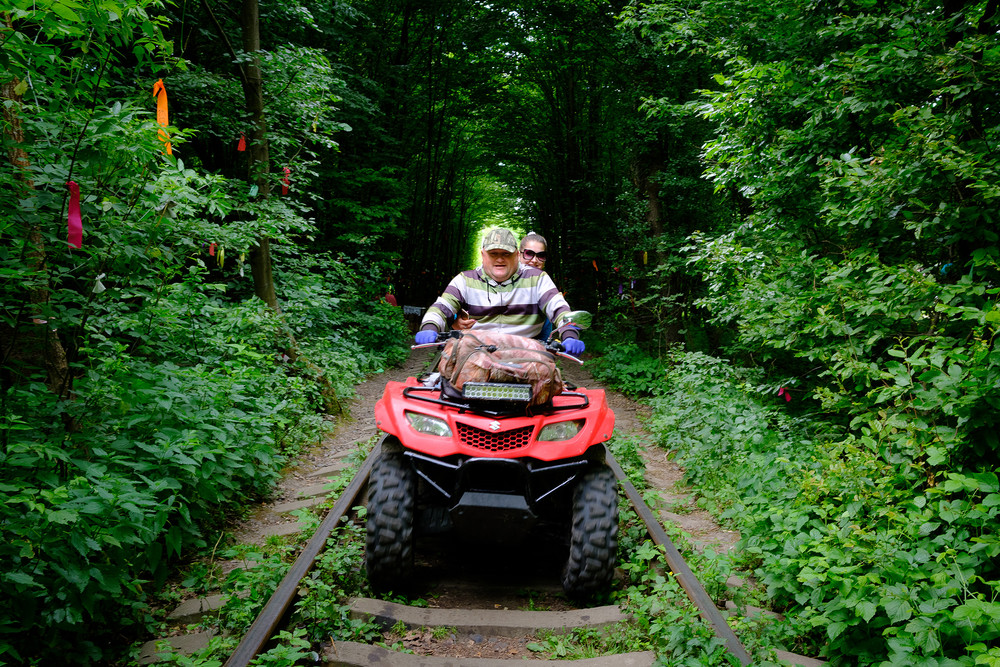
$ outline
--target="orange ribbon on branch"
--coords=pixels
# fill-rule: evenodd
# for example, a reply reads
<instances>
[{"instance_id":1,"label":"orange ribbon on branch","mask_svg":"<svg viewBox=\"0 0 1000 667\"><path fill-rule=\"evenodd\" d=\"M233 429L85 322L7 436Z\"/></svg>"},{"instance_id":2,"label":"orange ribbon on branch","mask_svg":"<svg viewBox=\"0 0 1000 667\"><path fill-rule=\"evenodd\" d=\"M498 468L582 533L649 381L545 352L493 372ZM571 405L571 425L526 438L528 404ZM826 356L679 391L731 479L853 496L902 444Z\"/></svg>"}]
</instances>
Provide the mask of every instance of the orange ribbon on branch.
<instances>
[{"instance_id":1,"label":"orange ribbon on branch","mask_svg":"<svg viewBox=\"0 0 1000 667\"><path fill-rule=\"evenodd\" d=\"M290 175L290 167L283 167L284 175L282 182L282 194L287 196L288 192L288 187L290 183L289 175Z\"/></svg>"},{"instance_id":2,"label":"orange ribbon on branch","mask_svg":"<svg viewBox=\"0 0 1000 667\"><path fill-rule=\"evenodd\" d=\"M165 128L169 125L168 118L168 103L166 90L161 78L154 84L153 93L157 100L157 123L164 129L160 129L158 133L161 140L165 145L165 151L167 155L172 155L172 150L168 135Z\"/></svg>"}]
</instances>

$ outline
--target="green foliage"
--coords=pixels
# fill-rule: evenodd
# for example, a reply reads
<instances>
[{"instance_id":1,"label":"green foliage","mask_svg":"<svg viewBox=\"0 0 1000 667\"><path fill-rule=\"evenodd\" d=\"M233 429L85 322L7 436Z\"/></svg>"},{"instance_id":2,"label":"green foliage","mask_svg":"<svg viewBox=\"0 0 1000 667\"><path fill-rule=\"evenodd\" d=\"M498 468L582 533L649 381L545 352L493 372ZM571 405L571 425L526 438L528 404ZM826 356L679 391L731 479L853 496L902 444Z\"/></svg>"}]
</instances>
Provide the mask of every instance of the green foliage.
<instances>
[{"instance_id":1,"label":"green foliage","mask_svg":"<svg viewBox=\"0 0 1000 667\"><path fill-rule=\"evenodd\" d=\"M997 154L990 148L1000 129L993 98L1000 83L995 8L991 3L839 3L705 2L637 4L623 15L625 24L657 44L668 61L685 52L714 59L715 75L703 85L703 98L686 104L717 128L703 147L707 174L743 211L724 228L701 229L683 251L706 281L699 302L717 324L733 331L733 356L766 369L760 380L727 370L717 359L675 356L655 422L665 445L676 449L692 480L741 523L748 553L775 602L815 628L811 639L837 660L861 664L967 664L986 660L996 638L995 475L1000 453L996 432L997 239L995 221ZM658 120L670 119L677 109L666 98L646 105ZM796 399L778 408L764 396L791 387Z\"/></svg>"},{"instance_id":2,"label":"green foliage","mask_svg":"<svg viewBox=\"0 0 1000 667\"><path fill-rule=\"evenodd\" d=\"M326 549L322 552L308 578L303 582L301 599L296 603L295 613L296 623L308 627L307 635L315 644L327 640L370 642L381 634L377 625L370 621L350 618L349 599L363 593L368 582L364 571L364 522L358 523L344 523L333 532L327 542Z\"/></svg>"},{"instance_id":3,"label":"green foliage","mask_svg":"<svg viewBox=\"0 0 1000 667\"><path fill-rule=\"evenodd\" d=\"M975 640L995 641L1000 635L996 603L1000 592L995 563L1000 547L995 535L1000 524L1000 483L995 472L948 472L928 486L925 468L909 454L871 436L808 434L815 426L787 414L787 408L762 399L759 385L726 362L694 353L674 354L663 393L653 401L655 413L650 425L662 446L674 451L688 478L742 532L741 557L766 587L768 597L803 634L798 640L807 654L824 653L862 664L946 664L984 651L969 648Z\"/></svg>"},{"instance_id":4,"label":"green foliage","mask_svg":"<svg viewBox=\"0 0 1000 667\"><path fill-rule=\"evenodd\" d=\"M318 657L317 653L311 650L311 644L306 638L304 629L298 628L292 631L283 630L277 633L275 638L277 645L256 657L250 664L254 666L267 667L293 667L305 659L316 661Z\"/></svg>"},{"instance_id":5,"label":"green foliage","mask_svg":"<svg viewBox=\"0 0 1000 667\"><path fill-rule=\"evenodd\" d=\"M675 578L668 573L661 549L642 537L644 541L622 548L622 568L628 580L619 602L632 617L632 622L623 626L612 635L620 645L629 646L629 650L654 650L660 662L666 665L729 665L725 645L702 619Z\"/></svg>"},{"instance_id":6,"label":"green foliage","mask_svg":"<svg viewBox=\"0 0 1000 667\"><path fill-rule=\"evenodd\" d=\"M75 401L65 402L35 386L15 386L4 395L9 415L24 415L6 437L3 480L6 568L3 575L5 598L17 601L18 616L5 619L7 628L34 627L57 646L56 636L81 630L93 635L95 626L122 617L140 622L145 580L162 580L171 562L191 548L206 546L204 530L222 519L221 509L240 506L266 493L287 455L305 441L313 441L322 422L315 413L321 397L315 384L274 364L274 346L282 328L278 317L260 303L226 304L212 285L174 284L144 310L91 318L93 347L84 349L88 360L85 374L77 381ZM344 399L347 389L386 361L370 347L359 357L357 341L320 341ZM50 427L65 418L78 425L73 434ZM133 609L129 613L106 602L114 599ZM358 324L355 334L362 340L367 331ZM388 325L381 320L372 331Z\"/></svg>"},{"instance_id":7,"label":"green foliage","mask_svg":"<svg viewBox=\"0 0 1000 667\"><path fill-rule=\"evenodd\" d=\"M166 25L156 2L113 2L94 7L56 2L39 9L30 2L12 5L0 60L0 83L14 84L0 146L17 169L0 170L0 335L3 369L0 397L0 518L6 538L0 548L0 592L7 603L0 617L0 658L34 662L54 656L83 663L101 659L105 632L139 633L147 619L147 595L162 583L176 560L204 547L227 514L266 494L288 456L316 438L324 424L318 411L337 407L362 377L402 358L404 325L398 310L378 305L380 272L326 271L322 264L284 274L289 305L281 317L255 301L239 301L250 289L244 256L262 235L290 247L312 228L300 203L287 198L253 199L243 181L191 168L209 162L185 130L167 128L175 155L166 157L152 110L152 82L165 74L175 119L196 118L201 111L183 102L201 95L207 106L239 94L199 67L170 79L180 69L168 56L172 44L159 31ZM311 151L334 149L330 134L345 128L330 118L332 91L338 85L327 60L316 51L291 46L268 53L265 68L286 78L271 111L288 131L273 146L289 155L309 143L296 166L297 183L305 188ZM84 248L66 250L66 183L80 184ZM54 383L50 352L34 343L42 329L66 352L60 383ZM239 123L215 115L210 136L229 140ZM305 352L282 364L295 336Z\"/></svg>"},{"instance_id":8,"label":"green foliage","mask_svg":"<svg viewBox=\"0 0 1000 667\"><path fill-rule=\"evenodd\" d=\"M645 465L641 453L645 446L632 437L623 437L616 434L608 443L609 449L629 479L637 489L643 489L645 485L644 475Z\"/></svg>"},{"instance_id":9,"label":"green foliage","mask_svg":"<svg viewBox=\"0 0 1000 667\"><path fill-rule=\"evenodd\" d=\"M628 344L607 346L600 357L596 358L589 366L594 376L607 384L624 392L639 396L648 396L656 393L661 389L665 367L660 359L642 350L638 344Z\"/></svg>"},{"instance_id":10,"label":"green foliage","mask_svg":"<svg viewBox=\"0 0 1000 667\"><path fill-rule=\"evenodd\" d=\"M539 641L527 643L526 648L533 652L546 654L557 660L577 660L595 658L611 652L612 648L608 646L607 635L621 632L622 627L611 627L602 631L586 628L578 628L567 634L559 634L548 631L539 632Z\"/></svg>"}]
</instances>

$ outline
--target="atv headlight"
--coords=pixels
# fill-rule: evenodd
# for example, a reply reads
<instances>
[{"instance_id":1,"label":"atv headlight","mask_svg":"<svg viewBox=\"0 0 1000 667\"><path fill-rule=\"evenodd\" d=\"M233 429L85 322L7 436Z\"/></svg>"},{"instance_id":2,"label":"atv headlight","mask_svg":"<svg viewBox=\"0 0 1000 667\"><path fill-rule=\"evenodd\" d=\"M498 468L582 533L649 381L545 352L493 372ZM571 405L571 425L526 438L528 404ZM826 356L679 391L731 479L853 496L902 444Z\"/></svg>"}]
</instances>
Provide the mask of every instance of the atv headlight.
<instances>
[{"instance_id":1,"label":"atv headlight","mask_svg":"<svg viewBox=\"0 0 1000 667\"><path fill-rule=\"evenodd\" d=\"M443 437L452 437L452 433L447 422L441 419L418 413L407 411L405 413L411 426L418 432Z\"/></svg>"},{"instance_id":2,"label":"atv headlight","mask_svg":"<svg viewBox=\"0 0 1000 667\"><path fill-rule=\"evenodd\" d=\"M583 419L577 419L549 424L542 428L537 438L538 441L559 441L568 440L576 436L582 428L585 422Z\"/></svg>"}]
</instances>

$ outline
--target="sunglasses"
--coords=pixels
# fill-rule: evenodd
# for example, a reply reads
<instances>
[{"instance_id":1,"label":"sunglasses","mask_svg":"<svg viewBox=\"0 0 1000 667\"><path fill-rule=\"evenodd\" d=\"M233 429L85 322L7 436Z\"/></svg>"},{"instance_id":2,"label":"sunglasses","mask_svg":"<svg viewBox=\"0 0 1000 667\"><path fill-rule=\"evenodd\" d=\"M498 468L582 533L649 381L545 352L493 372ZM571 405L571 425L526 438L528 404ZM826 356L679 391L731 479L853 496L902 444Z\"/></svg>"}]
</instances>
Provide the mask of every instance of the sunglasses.
<instances>
[{"instance_id":1,"label":"sunglasses","mask_svg":"<svg viewBox=\"0 0 1000 667\"><path fill-rule=\"evenodd\" d=\"M528 249L521 250L521 252L525 259L530 260L536 257L541 261L546 261L547 257L547 251L536 252Z\"/></svg>"}]
</instances>

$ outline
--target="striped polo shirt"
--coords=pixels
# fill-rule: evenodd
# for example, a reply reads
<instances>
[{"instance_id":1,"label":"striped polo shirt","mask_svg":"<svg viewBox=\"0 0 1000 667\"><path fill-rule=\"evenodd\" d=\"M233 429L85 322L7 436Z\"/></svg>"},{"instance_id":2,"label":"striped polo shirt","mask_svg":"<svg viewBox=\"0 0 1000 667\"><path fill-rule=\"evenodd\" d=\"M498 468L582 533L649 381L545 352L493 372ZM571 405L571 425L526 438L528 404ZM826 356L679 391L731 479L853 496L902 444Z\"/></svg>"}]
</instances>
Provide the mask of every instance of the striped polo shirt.
<instances>
[{"instance_id":1,"label":"striped polo shirt","mask_svg":"<svg viewBox=\"0 0 1000 667\"><path fill-rule=\"evenodd\" d=\"M449 321L460 309L465 309L476 322L472 329L483 329L535 338L540 333L547 316L558 329L570 307L547 273L539 269L521 266L506 282L498 283L480 268L461 272L451 280L444 292L426 312L421 323L421 329L435 328L439 331L447 331Z\"/></svg>"}]
</instances>

